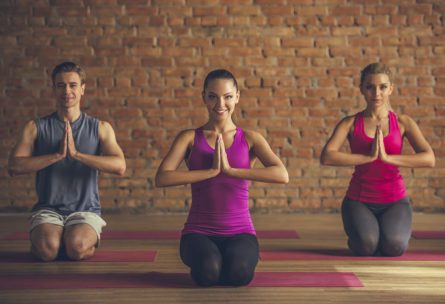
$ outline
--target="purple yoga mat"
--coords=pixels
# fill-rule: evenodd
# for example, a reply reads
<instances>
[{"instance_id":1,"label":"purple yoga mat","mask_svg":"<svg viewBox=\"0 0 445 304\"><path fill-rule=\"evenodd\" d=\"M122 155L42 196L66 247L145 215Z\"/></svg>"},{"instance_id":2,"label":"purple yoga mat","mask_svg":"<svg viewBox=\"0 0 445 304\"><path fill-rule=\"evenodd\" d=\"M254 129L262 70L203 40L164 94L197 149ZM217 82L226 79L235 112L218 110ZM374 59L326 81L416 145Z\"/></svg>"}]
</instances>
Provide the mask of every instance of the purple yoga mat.
<instances>
[{"instance_id":1,"label":"purple yoga mat","mask_svg":"<svg viewBox=\"0 0 445 304\"><path fill-rule=\"evenodd\" d=\"M104 231L101 235L101 240L164 240L179 239L181 236L181 232L172 230L145 230L143 231ZM258 238L273 239L279 239L281 238L286 239L299 238L298 233L294 230L258 230L257 233ZM7 240L29 240L29 233L25 232L14 232L0 239Z\"/></svg>"},{"instance_id":2,"label":"purple yoga mat","mask_svg":"<svg viewBox=\"0 0 445 304\"><path fill-rule=\"evenodd\" d=\"M152 250L126 251L106 251L98 250L94 256L86 260L83 260L79 262L154 262L157 252ZM28 252L0 252L0 263L28 263L39 262L35 257ZM59 262L67 262L70 260L56 260Z\"/></svg>"},{"instance_id":3,"label":"purple yoga mat","mask_svg":"<svg viewBox=\"0 0 445 304\"><path fill-rule=\"evenodd\" d=\"M191 279L189 274L183 273L162 273L153 272L149 273L119 273L99 274L95 273L89 274L32 274L10 275L0 275L0 289L75 289L108 288L198 288ZM359 279L354 273L348 272L256 272L253 280L247 287L364 287Z\"/></svg>"},{"instance_id":4,"label":"purple yoga mat","mask_svg":"<svg viewBox=\"0 0 445 304\"><path fill-rule=\"evenodd\" d=\"M310 260L346 260L350 261L355 260L377 260L422 261L445 261L445 251L426 250L418 251L411 251L405 252L402 256L396 257L372 256L353 256L349 250L325 250L321 249L319 250L304 250L262 251L260 254L262 261L278 261L301 260L307 261Z\"/></svg>"},{"instance_id":5,"label":"purple yoga mat","mask_svg":"<svg viewBox=\"0 0 445 304\"><path fill-rule=\"evenodd\" d=\"M416 230L412 232L412 237L418 239L445 239L445 232L444 230L440 231L431 231L433 230L427 231Z\"/></svg>"}]
</instances>

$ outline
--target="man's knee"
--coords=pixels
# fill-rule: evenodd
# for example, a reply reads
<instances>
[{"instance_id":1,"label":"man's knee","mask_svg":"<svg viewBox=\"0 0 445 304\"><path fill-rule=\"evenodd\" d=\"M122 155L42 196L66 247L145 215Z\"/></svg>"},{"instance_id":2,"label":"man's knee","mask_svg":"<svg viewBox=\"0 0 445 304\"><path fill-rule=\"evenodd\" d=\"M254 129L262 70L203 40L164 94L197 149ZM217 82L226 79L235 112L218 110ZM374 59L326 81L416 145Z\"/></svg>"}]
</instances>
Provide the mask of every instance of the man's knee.
<instances>
[{"instance_id":1,"label":"man's knee","mask_svg":"<svg viewBox=\"0 0 445 304\"><path fill-rule=\"evenodd\" d=\"M32 243L32 247L31 251L35 256L43 261L47 262L52 261L56 259L58 255L60 247L60 240L53 238L49 238L45 239L35 240Z\"/></svg>"},{"instance_id":2,"label":"man's knee","mask_svg":"<svg viewBox=\"0 0 445 304\"><path fill-rule=\"evenodd\" d=\"M73 260L80 260L85 259L91 257L94 253L94 246L92 246L84 239L80 237L76 236L64 240L65 241L66 253L69 258Z\"/></svg>"}]
</instances>

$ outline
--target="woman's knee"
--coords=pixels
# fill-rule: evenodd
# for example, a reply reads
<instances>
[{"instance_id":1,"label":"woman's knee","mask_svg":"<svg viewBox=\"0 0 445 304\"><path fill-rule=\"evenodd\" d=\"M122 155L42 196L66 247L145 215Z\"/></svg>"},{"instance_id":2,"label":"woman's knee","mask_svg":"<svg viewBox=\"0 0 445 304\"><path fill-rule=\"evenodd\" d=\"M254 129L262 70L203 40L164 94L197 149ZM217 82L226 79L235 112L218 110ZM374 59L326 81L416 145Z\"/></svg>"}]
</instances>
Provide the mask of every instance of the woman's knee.
<instances>
[{"instance_id":1,"label":"woman's knee","mask_svg":"<svg viewBox=\"0 0 445 304\"><path fill-rule=\"evenodd\" d=\"M249 284L252 280L254 276L254 272L255 268L250 266L246 263L235 263L237 264L230 265L228 270L225 273L225 281L228 285L237 286L244 286Z\"/></svg>"},{"instance_id":2,"label":"woman's knee","mask_svg":"<svg viewBox=\"0 0 445 304\"><path fill-rule=\"evenodd\" d=\"M193 279L198 285L203 286L211 286L217 284L219 280L221 272L221 263L216 259L204 259L206 260L195 262L191 269L191 275Z\"/></svg>"},{"instance_id":3,"label":"woman's knee","mask_svg":"<svg viewBox=\"0 0 445 304\"><path fill-rule=\"evenodd\" d=\"M408 246L408 241L401 238L397 238L393 237L391 238L383 238L381 241L380 247L380 251L383 256L392 256L394 257L403 255L403 253L407 250Z\"/></svg>"},{"instance_id":4,"label":"woman's knee","mask_svg":"<svg viewBox=\"0 0 445 304\"><path fill-rule=\"evenodd\" d=\"M355 238L349 238L348 245L355 255L362 256L370 256L374 255L377 250L378 244L378 240L379 239L368 236L369 237Z\"/></svg>"}]
</instances>

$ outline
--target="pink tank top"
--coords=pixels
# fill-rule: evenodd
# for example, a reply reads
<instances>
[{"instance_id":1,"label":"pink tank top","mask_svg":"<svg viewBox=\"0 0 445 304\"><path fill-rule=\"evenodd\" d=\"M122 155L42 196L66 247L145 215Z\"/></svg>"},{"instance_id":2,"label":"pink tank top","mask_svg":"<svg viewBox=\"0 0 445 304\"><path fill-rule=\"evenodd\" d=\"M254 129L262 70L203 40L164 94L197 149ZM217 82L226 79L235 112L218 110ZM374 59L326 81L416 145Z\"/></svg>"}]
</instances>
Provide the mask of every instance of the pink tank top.
<instances>
[{"instance_id":1,"label":"pink tank top","mask_svg":"<svg viewBox=\"0 0 445 304\"><path fill-rule=\"evenodd\" d=\"M406 197L406 191L403 179L397 166L387 164L378 159L370 163L355 166L355 170L349 185L346 196L354 200L373 203L391 203ZM365 133L364 124L364 119L361 112L356 115L355 124L353 135L348 137L352 153L362 154L366 154L370 153L374 139L370 137ZM400 131L396 114L389 111L389 133L384 138L385 149L387 154L401 154L403 141Z\"/></svg>"},{"instance_id":2,"label":"pink tank top","mask_svg":"<svg viewBox=\"0 0 445 304\"><path fill-rule=\"evenodd\" d=\"M193 233L218 236L229 236L244 233L256 235L249 210L249 181L230 177L221 172L218 176L191 185L192 191L192 203L188 217L183 229L182 234ZM212 168L214 150L208 143L201 128L195 130L195 137L189 160L189 170L198 170ZM226 151L230 166L234 168L250 168L249 147L242 129L237 127L233 143Z\"/></svg>"}]
</instances>

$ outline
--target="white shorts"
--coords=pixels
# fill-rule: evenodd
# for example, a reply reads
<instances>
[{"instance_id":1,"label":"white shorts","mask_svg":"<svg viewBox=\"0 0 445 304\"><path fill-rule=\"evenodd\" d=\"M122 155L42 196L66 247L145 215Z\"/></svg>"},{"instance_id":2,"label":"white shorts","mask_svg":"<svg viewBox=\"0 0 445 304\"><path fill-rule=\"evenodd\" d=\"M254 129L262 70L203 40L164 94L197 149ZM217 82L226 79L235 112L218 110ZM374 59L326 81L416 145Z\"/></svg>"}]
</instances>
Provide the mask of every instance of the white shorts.
<instances>
[{"instance_id":1,"label":"white shorts","mask_svg":"<svg viewBox=\"0 0 445 304\"><path fill-rule=\"evenodd\" d=\"M67 216L60 215L60 214L54 211L46 209L42 209L32 213L30 220L30 232L37 226L43 224L53 224L65 227L77 224L88 224L96 231L98 239L98 244L100 239L100 235L102 231L102 228L106 226L106 222L98 215L92 212L75 212Z\"/></svg>"}]
</instances>

